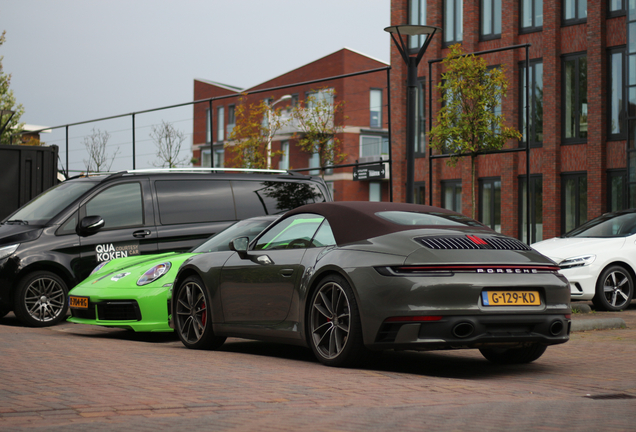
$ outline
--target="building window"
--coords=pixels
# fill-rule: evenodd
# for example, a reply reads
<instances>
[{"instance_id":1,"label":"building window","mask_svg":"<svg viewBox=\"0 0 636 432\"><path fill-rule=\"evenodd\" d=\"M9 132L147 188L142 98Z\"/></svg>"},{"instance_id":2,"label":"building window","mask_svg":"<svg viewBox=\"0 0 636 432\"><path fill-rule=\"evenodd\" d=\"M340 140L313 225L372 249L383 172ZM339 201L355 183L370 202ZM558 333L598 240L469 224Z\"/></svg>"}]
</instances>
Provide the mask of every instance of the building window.
<instances>
[{"instance_id":1,"label":"building window","mask_svg":"<svg viewBox=\"0 0 636 432\"><path fill-rule=\"evenodd\" d=\"M211 121L210 108L206 109L206 143L210 143L212 140L212 134Z\"/></svg>"},{"instance_id":2,"label":"building window","mask_svg":"<svg viewBox=\"0 0 636 432\"><path fill-rule=\"evenodd\" d=\"M460 213L462 209L462 185L461 180L452 180L448 181L442 181L442 207L456 212Z\"/></svg>"},{"instance_id":3,"label":"building window","mask_svg":"<svg viewBox=\"0 0 636 432\"><path fill-rule=\"evenodd\" d=\"M569 25L578 24L586 21L587 17L587 0L564 0L563 5L563 25Z\"/></svg>"},{"instance_id":4,"label":"building window","mask_svg":"<svg viewBox=\"0 0 636 432\"><path fill-rule=\"evenodd\" d=\"M501 0L481 0L481 30L480 34L481 40L487 40L499 38L501 37L502 20L502 7Z\"/></svg>"},{"instance_id":5,"label":"building window","mask_svg":"<svg viewBox=\"0 0 636 432\"><path fill-rule=\"evenodd\" d=\"M223 142L224 138L224 124L225 126L224 117L225 119L224 112L224 107L222 106L217 108L217 142Z\"/></svg>"},{"instance_id":6,"label":"building window","mask_svg":"<svg viewBox=\"0 0 636 432\"><path fill-rule=\"evenodd\" d=\"M564 119L563 124L563 136L566 143L578 143L585 142L587 138L588 117L587 108L587 58L585 53L572 56L568 56L563 59L563 115Z\"/></svg>"},{"instance_id":7,"label":"building window","mask_svg":"<svg viewBox=\"0 0 636 432\"><path fill-rule=\"evenodd\" d=\"M609 139L616 139L618 140L627 138L625 104L625 76L625 48L610 50L609 55L609 114L608 124L609 130Z\"/></svg>"},{"instance_id":8,"label":"building window","mask_svg":"<svg viewBox=\"0 0 636 432\"><path fill-rule=\"evenodd\" d=\"M206 148L202 148L201 151L200 167L212 167L211 152L210 146Z\"/></svg>"},{"instance_id":9,"label":"building window","mask_svg":"<svg viewBox=\"0 0 636 432\"><path fill-rule=\"evenodd\" d=\"M530 185L529 192L526 186L527 180L527 176L524 175L519 178L519 221L520 225L519 230L521 240L530 244L543 240L542 223L543 206L542 185L542 175L530 175ZM526 209L528 193L530 194L530 238L528 241L527 230L527 217L528 215Z\"/></svg>"},{"instance_id":10,"label":"building window","mask_svg":"<svg viewBox=\"0 0 636 432\"><path fill-rule=\"evenodd\" d=\"M231 135L236 124L235 109L235 105L229 105L228 107L227 136Z\"/></svg>"},{"instance_id":11,"label":"building window","mask_svg":"<svg viewBox=\"0 0 636 432\"><path fill-rule=\"evenodd\" d=\"M528 33L542 30L543 18L543 0L521 0L520 15L520 27L522 33Z\"/></svg>"},{"instance_id":12,"label":"building window","mask_svg":"<svg viewBox=\"0 0 636 432\"><path fill-rule=\"evenodd\" d=\"M444 38L444 45L450 45L461 42L463 39L463 0L444 0L444 24L443 28Z\"/></svg>"},{"instance_id":13,"label":"building window","mask_svg":"<svg viewBox=\"0 0 636 432\"><path fill-rule=\"evenodd\" d=\"M382 201L381 198L381 182L369 182L369 201L374 202L378 202Z\"/></svg>"},{"instance_id":14,"label":"building window","mask_svg":"<svg viewBox=\"0 0 636 432\"><path fill-rule=\"evenodd\" d=\"M587 177L586 173L575 173L571 174L564 174L562 178L562 227L563 233L566 233L579 226L587 220Z\"/></svg>"},{"instance_id":15,"label":"building window","mask_svg":"<svg viewBox=\"0 0 636 432\"><path fill-rule=\"evenodd\" d=\"M609 212L627 209L627 179L626 170L612 170L607 172L607 189L608 187L607 195L608 199L607 208Z\"/></svg>"},{"instance_id":16,"label":"building window","mask_svg":"<svg viewBox=\"0 0 636 432\"><path fill-rule=\"evenodd\" d=\"M426 204L426 197L425 182L415 182L414 185L414 191L415 195L414 200L413 202L417 204Z\"/></svg>"},{"instance_id":17,"label":"building window","mask_svg":"<svg viewBox=\"0 0 636 432\"><path fill-rule=\"evenodd\" d=\"M222 144L221 145L217 145L213 146L213 167L216 168L223 168L224 166L224 148Z\"/></svg>"},{"instance_id":18,"label":"building window","mask_svg":"<svg viewBox=\"0 0 636 432\"><path fill-rule=\"evenodd\" d=\"M427 4L426 0L409 0L409 24L414 25L426 25L426 18ZM409 36L409 49L413 50L418 51L423 44L425 40L426 35L420 35L416 36Z\"/></svg>"},{"instance_id":19,"label":"building window","mask_svg":"<svg viewBox=\"0 0 636 432\"><path fill-rule=\"evenodd\" d=\"M375 128L382 128L382 89L370 89L370 127Z\"/></svg>"},{"instance_id":20,"label":"building window","mask_svg":"<svg viewBox=\"0 0 636 432\"><path fill-rule=\"evenodd\" d=\"M479 179L479 213L481 222L497 232L501 232L501 182L500 178L491 178L487 179Z\"/></svg>"},{"instance_id":21,"label":"building window","mask_svg":"<svg viewBox=\"0 0 636 432\"><path fill-rule=\"evenodd\" d=\"M319 153L312 153L309 159L309 168L319 168L320 166L320 162ZM311 170L309 171L309 175L320 175L320 171L321 170L317 169L315 170Z\"/></svg>"},{"instance_id":22,"label":"building window","mask_svg":"<svg viewBox=\"0 0 636 432\"><path fill-rule=\"evenodd\" d=\"M626 14L627 7L626 6L627 1L625 0L611 0L607 3L609 3L609 16L612 17L617 16L621 16Z\"/></svg>"},{"instance_id":23,"label":"building window","mask_svg":"<svg viewBox=\"0 0 636 432\"><path fill-rule=\"evenodd\" d=\"M279 169L288 170L289 168L289 141L283 141L281 144L281 152L282 152L279 163Z\"/></svg>"},{"instance_id":24,"label":"building window","mask_svg":"<svg viewBox=\"0 0 636 432\"><path fill-rule=\"evenodd\" d=\"M541 60L530 61L529 70L529 113L530 121L528 125L530 138L529 142L531 147L538 147L542 146L543 136L543 65ZM524 61L520 68L520 98L521 104L520 108L521 116L521 121L520 128L523 135L522 142L522 146L526 145L528 132L526 128L526 94L525 90L526 82L526 70Z\"/></svg>"},{"instance_id":25,"label":"building window","mask_svg":"<svg viewBox=\"0 0 636 432\"><path fill-rule=\"evenodd\" d=\"M359 154L361 162L367 162L375 160L379 160L384 158L388 159L388 137L379 135L360 135L360 149Z\"/></svg>"},{"instance_id":26,"label":"building window","mask_svg":"<svg viewBox=\"0 0 636 432\"><path fill-rule=\"evenodd\" d=\"M290 107L294 107L298 106L299 100L299 95L296 93L291 95Z\"/></svg>"},{"instance_id":27,"label":"building window","mask_svg":"<svg viewBox=\"0 0 636 432\"><path fill-rule=\"evenodd\" d=\"M426 149L426 104L424 86L425 79L421 77L418 81L416 92L416 111L415 115L416 119L415 155L417 157L424 157Z\"/></svg>"}]
</instances>

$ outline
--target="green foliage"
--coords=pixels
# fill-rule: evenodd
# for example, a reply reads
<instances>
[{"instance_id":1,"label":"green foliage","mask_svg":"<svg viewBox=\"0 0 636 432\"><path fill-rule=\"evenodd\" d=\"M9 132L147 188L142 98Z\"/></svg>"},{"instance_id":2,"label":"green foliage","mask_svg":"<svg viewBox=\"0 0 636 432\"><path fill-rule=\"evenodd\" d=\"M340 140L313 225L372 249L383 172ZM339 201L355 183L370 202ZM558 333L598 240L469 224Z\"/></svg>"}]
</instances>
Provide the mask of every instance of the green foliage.
<instances>
[{"instance_id":1,"label":"green foliage","mask_svg":"<svg viewBox=\"0 0 636 432\"><path fill-rule=\"evenodd\" d=\"M506 126L504 116L496 112L507 92L508 82L503 67L489 69L484 59L473 55L464 55L460 44L450 46L449 55L442 61L445 71L442 75L442 80L437 87L442 94L441 100L444 105L437 114L436 123L430 134L430 146L439 152L452 154L447 163L452 166L456 165L461 156L471 155L472 179L471 195L472 199L472 214L474 219L475 211L474 187L475 181L475 156L481 152L502 149L508 139L521 139L521 134L513 127Z\"/></svg>"},{"instance_id":2,"label":"green foliage","mask_svg":"<svg viewBox=\"0 0 636 432\"><path fill-rule=\"evenodd\" d=\"M313 154L318 152L321 166L334 165L345 159L346 155L340 152L340 140L335 136L343 130L342 122L346 119L343 113L345 101L335 102L336 91L328 87L313 92L302 102L295 107L292 112L292 117L297 123L301 133L295 134L298 139L297 145L303 150Z\"/></svg>"},{"instance_id":3,"label":"green foliage","mask_svg":"<svg viewBox=\"0 0 636 432\"><path fill-rule=\"evenodd\" d=\"M271 110L268 104L264 100L257 104L247 104L245 95L240 98L235 110L235 125L228 137L229 141L224 148L231 153L233 165L237 167L263 169L267 168L268 154L268 142L285 123L282 118L280 108ZM270 157L283 154L279 151L270 151Z\"/></svg>"},{"instance_id":4,"label":"green foliage","mask_svg":"<svg viewBox=\"0 0 636 432\"><path fill-rule=\"evenodd\" d=\"M441 92L444 105L438 113L437 122L430 135L431 148L454 155L449 159L453 167L462 153L474 155L480 152L491 150L500 150L508 139L521 139L521 134L513 127L506 126L504 116L495 112L507 92L508 82L503 67L489 69L485 60L472 54L464 56L460 44L450 46L449 56L441 62L447 70L442 75L442 81L437 87Z\"/></svg>"},{"instance_id":5,"label":"green foliage","mask_svg":"<svg viewBox=\"0 0 636 432\"><path fill-rule=\"evenodd\" d=\"M24 124L19 121L24 112L24 108L21 104L17 104L13 92L10 88L11 74L4 74L2 64L3 56L0 56L0 110L7 110L14 111L15 113L2 132L0 136L0 144L12 144L11 135L22 131ZM9 119L9 115L5 115L0 117L0 128L2 128ZM5 41L5 37L6 31L3 31L0 37L0 47ZM16 144L21 143L17 136L13 140Z\"/></svg>"}]
</instances>

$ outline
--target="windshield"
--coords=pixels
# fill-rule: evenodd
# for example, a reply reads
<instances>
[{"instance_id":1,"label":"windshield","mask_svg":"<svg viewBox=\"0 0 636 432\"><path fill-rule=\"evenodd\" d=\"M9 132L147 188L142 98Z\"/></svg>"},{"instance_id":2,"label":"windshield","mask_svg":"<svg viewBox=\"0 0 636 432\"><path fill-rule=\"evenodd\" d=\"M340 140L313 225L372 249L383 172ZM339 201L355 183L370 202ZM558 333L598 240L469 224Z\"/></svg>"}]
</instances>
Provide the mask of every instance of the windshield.
<instances>
[{"instance_id":1,"label":"windshield","mask_svg":"<svg viewBox=\"0 0 636 432\"><path fill-rule=\"evenodd\" d=\"M5 222L17 221L31 225L43 225L87 191L94 187L96 183L91 181L72 181L59 184L40 194L34 199L21 208L14 214L9 217Z\"/></svg>"},{"instance_id":2,"label":"windshield","mask_svg":"<svg viewBox=\"0 0 636 432\"><path fill-rule=\"evenodd\" d=\"M564 235L563 237L596 237L600 238L615 237L625 237L631 235L636 234L636 213L608 213L590 221Z\"/></svg>"},{"instance_id":3,"label":"windshield","mask_svg":"<svg viewBox=\"0 0 636 432\"><path fill-rule=\"evenodd\" d=\"M238 222L213 236L203 244L192 250L195 253L201 253L221 251L230 251L229 245L230 241L239 237L248 237L250 242L265 228L276 218L267 219L250 219Z\"/></svg>"}]
</instances>

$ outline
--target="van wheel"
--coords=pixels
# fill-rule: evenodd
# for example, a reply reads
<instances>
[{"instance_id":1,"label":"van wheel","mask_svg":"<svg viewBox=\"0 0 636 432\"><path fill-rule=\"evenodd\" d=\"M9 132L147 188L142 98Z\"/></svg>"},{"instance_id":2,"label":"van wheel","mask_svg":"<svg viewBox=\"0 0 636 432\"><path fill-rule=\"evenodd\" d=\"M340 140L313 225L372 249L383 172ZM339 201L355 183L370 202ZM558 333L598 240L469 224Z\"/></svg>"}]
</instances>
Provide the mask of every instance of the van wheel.
<instances>
[{"instance_id":1,"label":"van wheel","mask_svg":"<svg viewBox=\"0 0 636 432\"><path fill-rule=\"evenodd\" d=\"M48 271L37 271L27 275L19 281L15 297L14 311L16 316L23 324L33 327L43 327L55 325L65 318L68 307L68 289L66 284L60 277L53 273Z\"/></svg>"}]
</instances>

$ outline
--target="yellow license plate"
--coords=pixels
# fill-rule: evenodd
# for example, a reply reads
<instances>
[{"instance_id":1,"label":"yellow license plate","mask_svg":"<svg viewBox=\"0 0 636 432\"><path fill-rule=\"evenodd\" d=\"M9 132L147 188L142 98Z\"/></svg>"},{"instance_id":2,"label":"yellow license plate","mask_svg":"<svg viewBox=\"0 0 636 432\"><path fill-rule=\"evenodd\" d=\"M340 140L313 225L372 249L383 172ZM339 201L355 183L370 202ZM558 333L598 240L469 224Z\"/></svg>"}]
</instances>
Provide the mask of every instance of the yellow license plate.
<instances>
[{"instance_id":1,"label":"yellow license plate","mask_svg":"<svg viewBox=\"0 0 636 432\"><path fill-rule=\"evenodd\" d=\"M69 305L71 308L75 308L86 309L89 307L89 298L87 297L82 297L70 296L69 299Z\"/></svg>"},{"instance_id":2,"label":"yellow license plate","mask_svg":"<svg viewBox=\"0 0 636 432\"><path fill-rule=\"evenodd\" d=\"M482 294L482 301L484 306L527 306L540 305L541 303L540 297L538 291L484 291Z\"/></svg>"}]
</instances>

